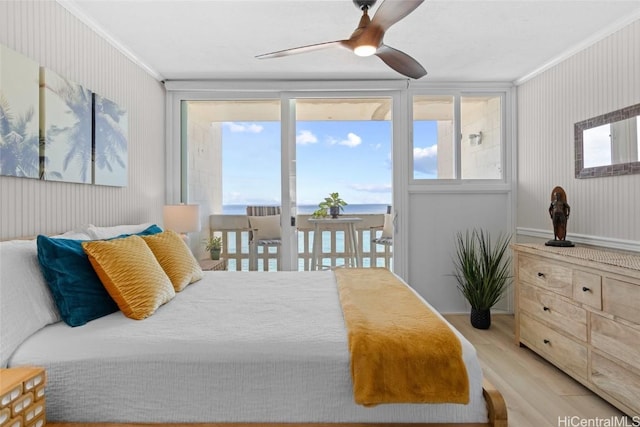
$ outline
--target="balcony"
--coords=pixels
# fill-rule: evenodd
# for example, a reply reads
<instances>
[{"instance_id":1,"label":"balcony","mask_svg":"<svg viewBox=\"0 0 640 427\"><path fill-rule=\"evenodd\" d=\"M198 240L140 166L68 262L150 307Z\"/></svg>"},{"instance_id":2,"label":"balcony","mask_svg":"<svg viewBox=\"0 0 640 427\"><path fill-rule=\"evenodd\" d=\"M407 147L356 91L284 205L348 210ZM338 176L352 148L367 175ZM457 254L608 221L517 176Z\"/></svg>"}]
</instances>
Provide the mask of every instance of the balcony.
<instances>
[{"instance_id":1,"label":"balcony","mask_svg":"<svg viewBox=\"0 0 640 427\"><path fill-rule=\"evenodd\" d=\"M233 271L248 271L250 267L249 223L246 215L210 215L210 233L221 236L223 241L222 255L227 261L227 269ZM384 214L359 214L355 216L362 219L356 225L356 243L360 253L363 267L382 267L391 268L392 258L392 250L390 245L381 245L373 243L372 239L381 234L384 222ZM325 269L348 265L348 260L355 255L350 252L346 252L344 230L331 228L321 232L321 262L318 268ZM311 270L313 251L314 225L308 221L311 215L297 215L298 255L298 270ZM277 249L257 247L257 271L275 271L279 269Z\"/></svg>"}]
</instances>

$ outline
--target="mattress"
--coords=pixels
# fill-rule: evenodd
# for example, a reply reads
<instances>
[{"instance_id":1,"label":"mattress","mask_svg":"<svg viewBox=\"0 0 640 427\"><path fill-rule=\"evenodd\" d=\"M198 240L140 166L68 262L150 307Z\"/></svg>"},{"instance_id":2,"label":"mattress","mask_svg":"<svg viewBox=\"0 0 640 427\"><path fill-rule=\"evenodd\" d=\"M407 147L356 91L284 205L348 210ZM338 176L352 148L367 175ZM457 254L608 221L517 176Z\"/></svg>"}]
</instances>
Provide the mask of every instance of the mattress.
<instances>
[{"instance_id":1,"label":"mattress","mask_svg":"<svg viewBox=\"0 0 640 427\"><path fill-rule=\"evenodd\" d=\"M347 337L334 276L330 271L314 272L205 272L204 279L186 288L149 318L139 321L128 319L120 311L73 329L62 322L45 327L26 340L11 357L9 365L31 364L46 367L48 376L47 397L47 420L53 422L185 423L197 422L487 422L487 413L482 394L482 372L473 346L458 332L470 381L470 401L469 405L449 404L387 404L364 408L354 403L351 383Z\"/></svg>"}]
</instances>

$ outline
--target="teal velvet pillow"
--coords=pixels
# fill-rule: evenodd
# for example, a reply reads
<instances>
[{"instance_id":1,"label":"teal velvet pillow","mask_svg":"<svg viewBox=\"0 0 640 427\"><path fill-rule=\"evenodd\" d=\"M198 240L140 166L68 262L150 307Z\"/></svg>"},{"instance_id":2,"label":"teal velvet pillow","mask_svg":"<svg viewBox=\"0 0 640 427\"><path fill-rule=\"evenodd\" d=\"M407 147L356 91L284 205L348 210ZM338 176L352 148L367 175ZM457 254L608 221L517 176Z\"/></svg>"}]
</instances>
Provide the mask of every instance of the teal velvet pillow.
<instances>
[{"instance_id":1,"label":"teal velvet pillow","mask_svg":"<svg viewBox=\"0 0 640 427\"><path fill-rule=\"evenodd\" d=\"M59 238L50 238L39 234L37 238L37 246L38 258L42 272L54 298L62 319L70 326L81 326L92 320L116 312L119 308L107 292L94 270L82 247L82 241ZM161 228L156 225L152 225L137 235L150 235L162 232Z\"/></svg>"}]
</instances>

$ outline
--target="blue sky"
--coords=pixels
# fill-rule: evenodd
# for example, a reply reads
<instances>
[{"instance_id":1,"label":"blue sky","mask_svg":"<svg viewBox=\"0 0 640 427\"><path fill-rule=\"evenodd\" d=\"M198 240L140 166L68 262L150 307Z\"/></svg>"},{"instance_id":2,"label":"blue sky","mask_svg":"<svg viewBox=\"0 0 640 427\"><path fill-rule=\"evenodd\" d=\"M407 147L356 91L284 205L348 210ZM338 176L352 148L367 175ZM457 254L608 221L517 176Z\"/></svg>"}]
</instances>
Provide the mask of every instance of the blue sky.
<instances>
[{"instance_id":1,"label":"blue sky","mask_svg":"<svg viewBox=\"0 0 640 427\"><path fill-rule=\"evenodd\" d=\"M342 198L351 204L375 203L391 204L391 123L387 121L310 121L297 123L296 139L297 163L297 193L298 205L316 205L330 192L339 192ZM223 126L223 204L280 204L280 122L226 122Z\"/></svg>"},{"instance_id":2,"label":"blue sky","mask_svg":"<svg viewBox=\"0 0 640 427\"><path fill-rule=\"evenodd\" d=\"M299 121L296 130L297 172L297 199L299 205L316 205L331 192L339 192L342 198L350 204L392 204L391 183L392 179L391 158L391 121ZM223 204L280 204L280 122L225 122L223 126ZM415 134L416 138L414 174L417 179L431 176L436 160L435 138L428 135L434 134L435 128L431 122L416 122Z\"/></svg>"},{"instance_id":3,"label":"blue sky","mask_svg":"<svg viewBox=\"0 0 640 427\"><path fill-rule=\"evenodd\" d=\"M414 126L413 171L413 179L437 179L437 121L422 121L414 120Z\"/></svg>"}]
</instances>

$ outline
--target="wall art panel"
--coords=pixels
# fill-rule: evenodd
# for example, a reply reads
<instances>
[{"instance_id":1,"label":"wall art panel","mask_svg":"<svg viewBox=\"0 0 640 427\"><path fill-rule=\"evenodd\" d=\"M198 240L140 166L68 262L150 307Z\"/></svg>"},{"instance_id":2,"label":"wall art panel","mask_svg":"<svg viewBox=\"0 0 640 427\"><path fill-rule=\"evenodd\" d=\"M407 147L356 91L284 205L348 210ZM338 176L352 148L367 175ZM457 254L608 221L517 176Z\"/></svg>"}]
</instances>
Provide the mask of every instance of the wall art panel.
<instances>
[{"instance_id":1,"label":"wall art panel","mask_svg":"<svg viewBox=\"0 0 640 427\"><path fill-rule=\"evenodd\" d=\"M48 69L41 68L41 90L40 117L42 133L45 142L41 145L42 169L42 175L45 180L81 183L91 183L92 117L92 94L90 90L70 81Z\"/></svg>"},{"instance_id":2,"label":"wall art panel","mask_svg":"<svg viewBox=\"0 0 640 427\"><path fill-rule=\"evenodd\" d=\"M39 178L39 65L27 57L0 44L0 175L33 178Z\"/></svg>"},{"instance_id":3,"label":"wall art panel","mask_svg":"<svg viewBox=\"0 0 640 427\"><path fill-rule=\"evenodd\" d=\"M94 94L94 162L93 166L94 174L94 183L100 185L118 186L122 187L127 185L128 149L128 112L116 103L102 96Z\"/></svg>"},{"instance_id":4,"label":"wall art panel","mask_svg":"<svg viewBox=\"0 0 640 427\"><path fill-rule=\"evenodd\" d=\"M41 234L56 234L77 228L90 223L100 226L149 222L162 223L162 209L166 202L165 183L165 90L163 85L110 43L62 6L62 2L50 1L0 1L0 43L30 58L41 66L50 69L115 102L128 112L128 178L126 187L116 187L19 178L0 175L0 240Z\"/></svg>"}]
</instances>

